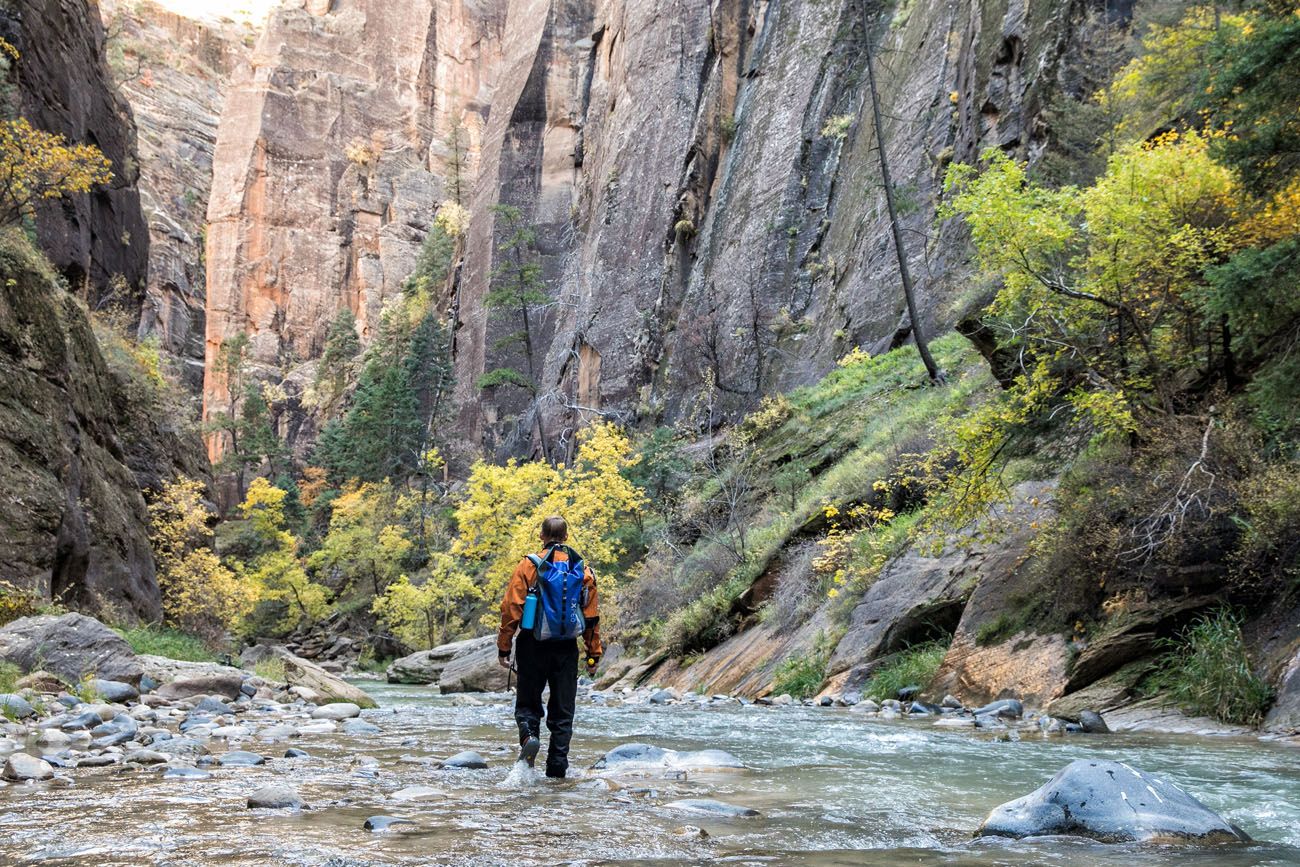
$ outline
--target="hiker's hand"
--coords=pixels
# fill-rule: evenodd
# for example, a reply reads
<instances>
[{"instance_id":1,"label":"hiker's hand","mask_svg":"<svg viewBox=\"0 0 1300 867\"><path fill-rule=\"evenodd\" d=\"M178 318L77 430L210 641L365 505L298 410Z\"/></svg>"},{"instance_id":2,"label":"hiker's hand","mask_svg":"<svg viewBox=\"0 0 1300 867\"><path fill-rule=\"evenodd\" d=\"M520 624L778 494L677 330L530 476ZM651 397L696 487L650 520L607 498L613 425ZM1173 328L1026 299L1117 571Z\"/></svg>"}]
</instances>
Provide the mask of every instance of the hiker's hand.
<instances>
[{"instance_id":1,"label":"hiker's hand","mask_svg":"<svg viewBox=\"0 0 1300 867\"><path fill-rule=\"evenodd\" d=\"M511 669L511 662L509 656L498 656L498 662L501 667L507 669Z\"/></svg>"}]
</instances>

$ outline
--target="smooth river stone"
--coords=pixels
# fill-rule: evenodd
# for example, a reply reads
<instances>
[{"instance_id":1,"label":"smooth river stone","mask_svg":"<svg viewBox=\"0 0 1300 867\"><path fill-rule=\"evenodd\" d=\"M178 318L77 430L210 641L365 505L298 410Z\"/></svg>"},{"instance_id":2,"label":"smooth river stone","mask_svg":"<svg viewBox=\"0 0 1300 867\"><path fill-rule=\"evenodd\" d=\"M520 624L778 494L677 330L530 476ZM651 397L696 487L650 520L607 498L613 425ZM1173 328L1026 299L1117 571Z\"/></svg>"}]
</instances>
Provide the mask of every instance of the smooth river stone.
<instances>
[{"instance_id":1,"label":"smooth river stone","mask_svg":"<svg viewBox=\"0 0 1300 867\"><path fill-rule=\"evenodd\" d=\"M439 767L454 769L484 769L488 767L486 759L478 753L473 751L464 751L448 758L439 763Z\"/></svg>"},{"instance_id":2,"label":"smooth river stone","mask_svg":"<svg viewBox=\"0 0 1300 867\"><path fill-rule=\"evenodd\" d=\"M42 759L25 753L16 753L9 756L5 761L1 775L6 780L15 782L48 780L54 776L54 769L49 763Z\"/></svg>"},{"instance_id":3,"label":"smooth river stone","mask_svg":"<svg viewBox=\"0 0 1300 867\"><path fill-rule=\"evenodd\" d=\"M414 825L415 823L409 819L402 818L383 815L369 817L364 824L364 829L371 831L382 831L398 825Z\"/></svg>"},{"instance_id":4,"label":"smooth river stone","mask_svg":"<svg viewBox=\"0 0 1300 867\"><path fill-rule=\"evenodd\" d=\"M663 768L669 769L720 770L742 770L745 766L737 757L725 751L714 749L680 752L642 743L631 743L621 745L609 751L593 765L597 769L622 770L654 769Z\"/></svg>"},{"instance_id":5,"label":"smooth river stone","mask_svg":"<svg viewBox=\"0 0 1300 867\"><path fill-rule=\"evenodd\" d=\"M323 720L340 721L360 716L361 709L357 704L342 702L323 705L315 709L311 715L313 720Z\"/></svg>"},{"instance_id":6,"label":"smooth river stone","mask_svg":"<svg viewBox=\"0 0 1300 867\"><path fill-rule=\"evenodd\" d=\"M261 808L266 809L300 809L305 805L296 790L289 786L280 784L272 784L261 788L249 795L247 802L249 809Z\"/></svg>"},{"instance_id":7,"label":"smooth river stone","mask_svg":"<svg viewBox=\"0 0 1300 867\"><path fill-rule=\"evenodd\" d=\"M223 767L249 767L261 765L265 763L266 759L261 755L245 751L233 751L221 755L218 759L218 763Z\"/></svg>"},{"instance_id":8,"label":"smooth river stone","mask_svg":"<svg viewBox=\"0 0 1300 867\"><path fill-rule=\"evenodd\" d=\"M33 716L36 712L32 704L23 697L12 693L0 693L0 716L12 719L24 719Z\"/></svg>"}]
</instances>

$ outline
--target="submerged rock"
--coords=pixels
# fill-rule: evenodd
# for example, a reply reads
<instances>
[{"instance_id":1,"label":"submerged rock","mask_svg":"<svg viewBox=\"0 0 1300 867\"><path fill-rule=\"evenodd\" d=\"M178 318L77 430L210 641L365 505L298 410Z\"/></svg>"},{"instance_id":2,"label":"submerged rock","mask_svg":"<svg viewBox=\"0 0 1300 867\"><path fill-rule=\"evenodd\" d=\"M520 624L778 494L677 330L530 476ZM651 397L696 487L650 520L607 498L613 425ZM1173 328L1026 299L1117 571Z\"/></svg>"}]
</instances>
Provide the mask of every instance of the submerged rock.
<instances>
[{"instance_id":1,"label":"submerged rock","mask_svg":"<svg viewBox=\"0 0 1300 867\"><path fill-rule=\"evenodd\" d=\"M1079 725L1082 731L1086 733L1095 733L1102 734L1111 732L1109 728L1101 715L1095 711L1085 710L1080 713L1079 718Z\"/></svg>"},{"instance_id":2,"label":"submerged rock","mask_svg":"<svg viewBox=\"0 0 1300 867\"><path fill-rule=\"evenodd\" d=\"M444 797L445 793L441 790L432 787L420 785L414 785L397 790L389 796L392 800L401 802L427 800Z\"/></svg>"},{"instance_id":3,"label":"submerged rock","mask_svg":"<svg viewBox=\"0 0 1300 867\"><path fill-rule=\"evenodd\" d=\"M698 814L728 818L752 817L760 815L758 811L751 808L731 804L711 799L681 799L664 804L666 808Z\"/></svg>"},{"instance_id":4,"label":"submerged rock","mask_svg":"<svg viewBox=\"0 0 1300 867\"><path fill-rule=\"evenodd\" d=\"M1028 795L995 808L976 832L977 836L1000 836L1018 838L1051 835L1083 836L1106 843L1183 840L1213 841L1248 840L1248 836L1175 785L1121 762L1094 760L1076 760L1056 774L1050 781Z\"/></svg>"},{"instance_id":5,"label":"submerged rock","mask_svg":"<svg viewBox=\"0 0 1300 867\"><path fill-rule=\"evenodd\" d=\"M665 769L691 769L700 770L714 769L741 770L746 766L736 757L725 751L714 749L680 752L642 743L622 744L611 750L595 763L594 768L616 770Z\"/></svg>"},{"instance_id":6,"label":"submerged rock","mask_svg":"<svg viewBox=\"0 0 1300 867\"><path fill-rule=\"evenodd\" d=\"M382 815L369 817L364 824L364 829L371 831L382 831L398 825L412 825L416 824L412 820L404 818Z\"/></svg>"}]
</instances>

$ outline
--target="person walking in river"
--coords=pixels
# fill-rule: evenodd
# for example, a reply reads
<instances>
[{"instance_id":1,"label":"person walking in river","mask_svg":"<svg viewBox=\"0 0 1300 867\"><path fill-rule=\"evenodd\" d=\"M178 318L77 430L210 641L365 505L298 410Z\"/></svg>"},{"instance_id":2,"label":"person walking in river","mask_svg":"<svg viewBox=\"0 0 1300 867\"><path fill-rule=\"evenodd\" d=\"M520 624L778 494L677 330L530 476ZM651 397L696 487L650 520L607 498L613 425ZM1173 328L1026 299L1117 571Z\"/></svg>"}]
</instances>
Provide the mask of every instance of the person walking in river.
<instances>
[{"instance_id":1,"label":"person walking in river","mask_svg":"<svg viewBox=\"0 0 1300 867\"><path fill-rule=\"evenodd\" d=\"M520 741L520 759L532 766L540 748L540 724L543 716L542 693L547 686L551 692L544 714L550 734L545 776L562 779L566 774L575 713L578 671L577 637L583 638L586 672L594 674L602 654L595 574L567 544L568 528L564 517L552 516L541 522L541 551L522 560L509 580L501 606L501 622L497 641L500 665L510 669L513 643L514 666L518 674L515 711Z\"/></svg>"}]
</instances>

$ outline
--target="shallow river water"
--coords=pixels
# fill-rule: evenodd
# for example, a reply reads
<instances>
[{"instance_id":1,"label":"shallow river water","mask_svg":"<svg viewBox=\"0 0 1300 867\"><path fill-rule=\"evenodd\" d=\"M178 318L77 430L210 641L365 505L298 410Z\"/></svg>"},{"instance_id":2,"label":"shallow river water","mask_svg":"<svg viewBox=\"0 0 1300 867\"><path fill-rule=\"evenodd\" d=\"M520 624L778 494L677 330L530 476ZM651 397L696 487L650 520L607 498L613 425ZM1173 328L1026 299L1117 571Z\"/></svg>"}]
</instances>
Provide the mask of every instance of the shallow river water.
<instances>
[{"instance_id":1,"label":"shallow river water","mask_svg":"<svg viewBox=\"0 0 1300 867\"><path fill-rule=\"evenodd\" d=\"M550 783L512 772L514 728L507 703L464 708L419 688L362 683L383 706L364 715L385 733L370 736L310 735L292 741L313 756L250 768L213 768L211 780L163 780L159 768L66 771L74 783L0 787L0 864L86 865L306 865L654 864L931 865L1225 865L1300 865L1300 750L1253 741L1145 735L1080 736L1047 740L1031 735L1010 743L919 722L882 722L843 709L669 706L579 706L573 764L585 769L614 745L636 741L677 749L723 748L743 759L747 771L693 774L684 779L618 776L611 792L584 769L575 779ZM1037 788L1070 760L1082 757L1116 758L1172 780L1252 834L1255 844L1209 847L972 840L971 833L992 807ZM271 781L295 785L311 808L297 813L248 810L244 801L252 790ZM663 805L684 796L712 798L760 810L756 818L719 820L678 813ZM474 749L490 759L487 771L438 770L422 762ZM397 803L390 794L410 785L431 785L444 794L431 800ZM416 823L375 834L362 829L367 817L379 814L410 818ZM254 740L235 746L279 757L289 744ZM366 769L356 759L378 758L378 769ZM706 829L708 837L684 831L684 825Z\"/></svg>"}]
</instances>

